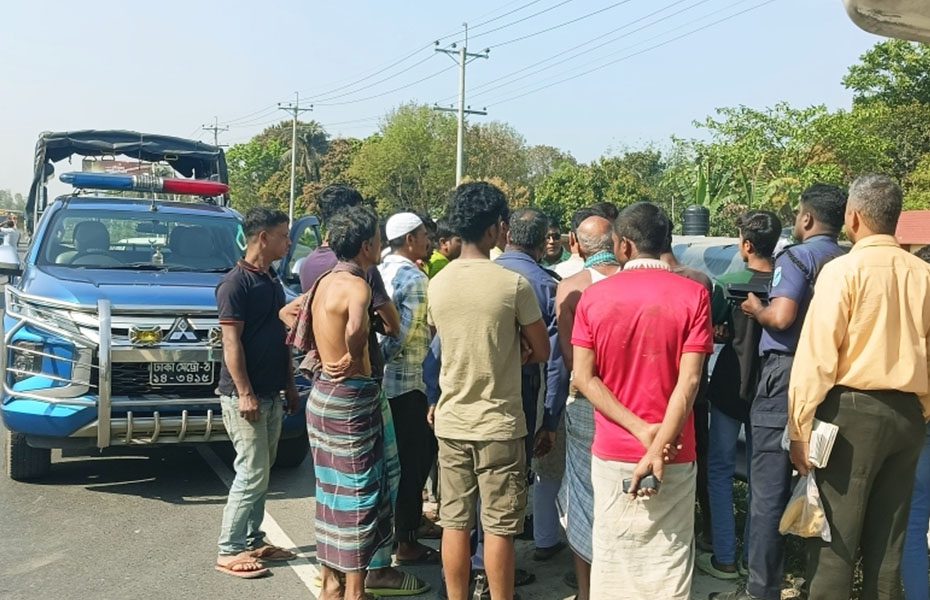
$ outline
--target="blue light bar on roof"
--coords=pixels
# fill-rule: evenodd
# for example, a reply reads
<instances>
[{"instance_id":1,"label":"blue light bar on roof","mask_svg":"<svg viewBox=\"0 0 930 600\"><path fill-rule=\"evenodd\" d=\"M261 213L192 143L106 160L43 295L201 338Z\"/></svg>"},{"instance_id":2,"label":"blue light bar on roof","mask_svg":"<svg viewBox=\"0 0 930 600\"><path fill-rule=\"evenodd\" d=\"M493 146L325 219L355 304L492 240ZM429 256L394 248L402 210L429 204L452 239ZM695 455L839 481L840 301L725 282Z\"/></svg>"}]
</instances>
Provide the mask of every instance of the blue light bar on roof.
<instances>
[{"instance_id":1,"label":"blue light bar on roof","mask_svg":"<svg viewBox=\"0 0 930 600\"><path fill-rule=\"evenodd\" d=\"M73 185L75 187L84 188L132 190L135 186L134 177L130 175L77 172L73 173L65 173L60 176L60 180L64 183Z\"/></svg>"},{"instance_id":2,"label":"blue light bar on roof","mask_svg":"<svg viewBox=\"0 0 930 600\"><path fill-rule=\"evenodd\" d=\"M60 180L77 188L105 190L128 190L148 192L159 192L173 194L193 195L209 197L222 195L228 192L228 185L212 181L166 178L159 177L149 174L131 175L104 173L73 172L61 174Z\"/></svg>"}]
</instances>

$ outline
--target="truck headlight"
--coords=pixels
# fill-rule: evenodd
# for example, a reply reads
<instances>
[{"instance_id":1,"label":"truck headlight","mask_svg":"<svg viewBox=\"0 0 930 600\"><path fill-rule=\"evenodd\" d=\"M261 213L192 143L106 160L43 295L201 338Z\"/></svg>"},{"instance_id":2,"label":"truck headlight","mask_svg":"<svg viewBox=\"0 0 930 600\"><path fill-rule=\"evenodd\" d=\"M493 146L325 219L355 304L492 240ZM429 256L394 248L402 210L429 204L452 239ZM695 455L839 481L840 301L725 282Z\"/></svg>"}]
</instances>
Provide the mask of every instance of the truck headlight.
<instances>
[{"instance_id":1,"label":"truck headlight","mask_svg":"<svg viewBox=\"0 0 930 600\"><path fill-rule=\"evenodd\" d=\"M14 384L33 376L36 374L41 375L42 364L43 356L34 352L44 352L44 344L40 342L24 341L17 341L10 345L10 365L15 371L11 372L12 380Z\"/></svg>"}]
</instances>

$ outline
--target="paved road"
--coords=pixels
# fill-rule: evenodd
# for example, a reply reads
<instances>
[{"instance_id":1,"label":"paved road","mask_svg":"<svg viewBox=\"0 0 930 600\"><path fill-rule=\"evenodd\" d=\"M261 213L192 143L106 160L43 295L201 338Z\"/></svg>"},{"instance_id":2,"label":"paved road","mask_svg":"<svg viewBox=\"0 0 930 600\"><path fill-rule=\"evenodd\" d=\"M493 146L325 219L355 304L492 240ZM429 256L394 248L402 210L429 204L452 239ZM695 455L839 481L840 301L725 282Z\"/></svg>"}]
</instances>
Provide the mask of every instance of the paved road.
<instances>
[{"instance_id":1,"label":"paved road","mask_svg":"<svg viewBox=\"0 0 930 600\"><path fill-rule=\"evenodd\" d=\"M228 445L216 444L206 447L166 447L123 450L102 456L65 456L55 453L51 475L40 483L19 483L0 476L0 539L4 540L0 560L0 598L7 600L98 599L169 599L248 598L252 599L315 598L311 585L316 574L312 528L312 471L309 459L299 469L276 471L272 479L266 527L274 542L295 547L307 558L275 569L273 578L245 582L215 572L212 567L221 511L223 506L232 455ZM538 582L520 590L525 600L562 600L573 593L560 579L570 568L568 551L546 564L531 561L532 543L518 542L519 564L537 574ZM694 598L706 598L707 591L732 588L704 577L697 577ZM438 587L439 569L422 567L412 571ZM434 591L422 597L437 598Z\"/></svg>"}]
</instances>

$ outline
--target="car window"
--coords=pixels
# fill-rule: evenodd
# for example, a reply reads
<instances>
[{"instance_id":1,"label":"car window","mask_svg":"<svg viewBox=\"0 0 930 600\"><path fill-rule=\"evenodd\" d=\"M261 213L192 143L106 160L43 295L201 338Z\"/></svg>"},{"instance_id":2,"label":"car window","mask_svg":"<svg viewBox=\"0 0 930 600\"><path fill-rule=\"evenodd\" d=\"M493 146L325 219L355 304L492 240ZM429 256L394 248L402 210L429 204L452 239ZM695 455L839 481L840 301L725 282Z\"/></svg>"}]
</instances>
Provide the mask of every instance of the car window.
<instances>
[{"instance_id":1,"label":"car window","mask_svg":"<svg viewBox=\"0 0 930 600\"><path fill-rule=\"evenodd\" d=\"M40 250L38 263L65 267L111 269L157 269L203 271L224 271L232 268L242 256L244 250L242 226L239 220L231 216L145 213L135 212L74 210L65 209L55 213Z\"/></svg>"}]
</instances>

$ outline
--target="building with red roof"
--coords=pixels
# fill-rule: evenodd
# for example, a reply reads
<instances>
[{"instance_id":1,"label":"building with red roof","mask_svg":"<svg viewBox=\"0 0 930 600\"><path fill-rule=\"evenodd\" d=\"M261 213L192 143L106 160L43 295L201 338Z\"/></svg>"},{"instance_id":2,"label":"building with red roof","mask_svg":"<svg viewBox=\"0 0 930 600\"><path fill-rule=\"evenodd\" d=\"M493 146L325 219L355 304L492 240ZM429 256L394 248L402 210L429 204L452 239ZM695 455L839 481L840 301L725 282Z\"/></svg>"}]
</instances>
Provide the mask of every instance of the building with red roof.
<instances>
[{"instance_id":1,"label":"building with red roof","mask_svg":"<svg viewBox=\"0 0 930 600\"><path fill-rule=\"evenodd\" d=\"M901 213L895 234L900 245L911 252L915 252L922 247L930 244L930 210L914 210L912 211L905 211Z\"/></svg>"}]
</instances>

